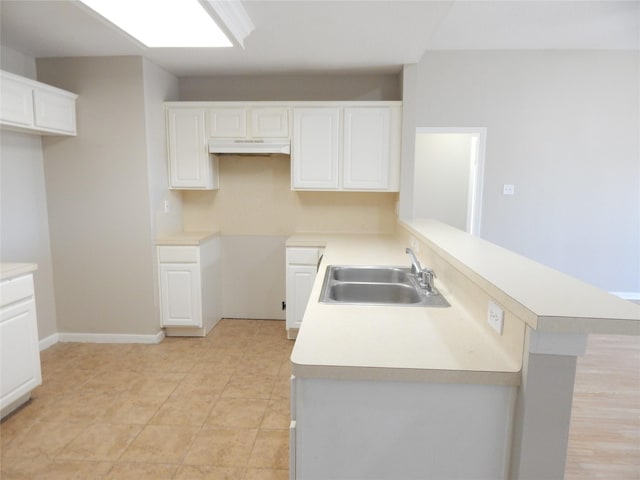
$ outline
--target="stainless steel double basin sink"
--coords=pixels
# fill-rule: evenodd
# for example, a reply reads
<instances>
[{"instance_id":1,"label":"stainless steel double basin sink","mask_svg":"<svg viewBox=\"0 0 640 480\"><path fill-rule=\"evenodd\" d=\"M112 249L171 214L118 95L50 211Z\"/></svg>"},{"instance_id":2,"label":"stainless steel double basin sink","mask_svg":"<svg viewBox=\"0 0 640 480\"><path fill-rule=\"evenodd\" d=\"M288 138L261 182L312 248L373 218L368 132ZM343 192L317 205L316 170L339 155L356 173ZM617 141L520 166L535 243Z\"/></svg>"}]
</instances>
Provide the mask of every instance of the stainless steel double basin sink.
<instances>
[{"instance_id":1,"label":"stainless steel double basin sink","mask_svg":"<svg viewBox=\"0 0 640 480\"><path fill-rule=\"evenodd\" d=\"M390 266L361 266L329 265L326 271L319 302L333 304L357 304L411 306L436 307L449 307L447 300L435 289L430 292L420 287L414 275L412 275L409 268Z\"/></svg>"}]
</instances>

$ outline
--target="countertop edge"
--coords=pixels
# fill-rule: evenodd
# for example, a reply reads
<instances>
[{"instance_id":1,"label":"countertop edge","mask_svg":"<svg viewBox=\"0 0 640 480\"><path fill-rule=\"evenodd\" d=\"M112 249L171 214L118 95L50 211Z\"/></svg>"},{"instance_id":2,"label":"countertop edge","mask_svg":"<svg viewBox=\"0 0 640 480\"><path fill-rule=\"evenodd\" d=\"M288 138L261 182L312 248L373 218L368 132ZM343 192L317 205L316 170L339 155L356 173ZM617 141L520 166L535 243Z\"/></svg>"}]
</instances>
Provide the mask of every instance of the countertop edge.
<instances>
[{"instance_id":1,"label":"countertop edge","mask_svg":"<svg viewBox=\"0 0 640 480\"><path fill-rule=\"evenodd\" d=\"M220 236L220 229L215 229L213 230L204 231L178 232L159 236L155 242L155 246L196 246L201 244L213 237Z\"/></svg>"},{"instance_id":2,"label":"countertop edge","mask_svg":"<svg viewBox=\"0 0 640 480\"><path fill-rule=\"evenodd\" d=\"M640 307L583 281L481 238L472 236L464 232L432 220L422 219L398 219L399 226L420 237L448 261L456 264L465 275L523 319L530 328L540 331L570 333L640 335ZM510 266L507 270L497 270L493 261L490 268L486 268L486 262L476 260L481 257L490 259L496 256L505 257L503 264ZM547 285L543 291L538 288L531 290L523 279L541 276L547 277L539 280L539 285ZM442 238L452 238L453 249L442 245ZM532 275L524 274L528 270Z\"/></svg>"},{"instance_id":3,"label":"countertop edge","mask_svg":"<svg viewBox=\"0 0 640 480\"><path fill-rule=\"evenodd\" d=\"M34 263L0 263L0 281L28 274L33 272L38 269L38 265Z\"/></svg>"},{"instance_id":4,"label":"countertop edge","mask_svg":"<svg viewBox=\"0 0 640 480\"><path fill-rule=\"evenodd\" d=\"M292 375L307 378L320 378L336 380L359 380L380 381L423 382L447 384L465 384L511 386L519 386L521 382L521 371L510 372L500 371L491 372L487 371L454 370L436 369L410 369L383 367L371 367L316 365L305 365L297 364L292 361Z\"/></svg>"}]
</instances>

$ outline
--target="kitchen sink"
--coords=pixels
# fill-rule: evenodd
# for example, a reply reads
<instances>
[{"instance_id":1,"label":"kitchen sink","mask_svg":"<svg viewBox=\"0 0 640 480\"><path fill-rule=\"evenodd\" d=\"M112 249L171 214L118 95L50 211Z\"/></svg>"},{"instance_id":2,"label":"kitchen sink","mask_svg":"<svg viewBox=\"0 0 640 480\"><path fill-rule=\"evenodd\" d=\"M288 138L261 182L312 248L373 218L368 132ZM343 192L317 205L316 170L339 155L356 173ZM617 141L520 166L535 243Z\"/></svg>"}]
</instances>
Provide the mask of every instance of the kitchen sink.
<instances>
[{"instance_id":1,"label":"kitchen sink","mask_svg":"<svg viewBox=\"0 0 640 480\"><path fill-rule=\"evenodd\" d=\"M350 266L328 265L326 272L319 302L333 304L357 304L411 306L444 307L450 306L446 299L436 290L429 292L419 286L415 276L411 274L409 268L392 266Z\"/></svg>"},{"instance_id":2,"label":"kitchen sink","mask_svg":"<svg viewBox=\"0 0 640 480\"><path fill-rule=\"evenodd\" d=\"M419 303L421 300L420 296L414 287L410 285L389 283L356 283L348 282L332 285L329 291L329 297L336 302L359 303L406 304Z\"/></svg>"},{"instance_id":3,"label":"kitchen sink","mask_svg":"<svg viewBox=\"0 0 640 480\"><path fill-rule=\"evenodd\" d=\"M409 283L410 268L394 267L361 267L337 266L332 269L332 278L341 282L361 282L384 283Z\"/></svg>"}]
</instances>

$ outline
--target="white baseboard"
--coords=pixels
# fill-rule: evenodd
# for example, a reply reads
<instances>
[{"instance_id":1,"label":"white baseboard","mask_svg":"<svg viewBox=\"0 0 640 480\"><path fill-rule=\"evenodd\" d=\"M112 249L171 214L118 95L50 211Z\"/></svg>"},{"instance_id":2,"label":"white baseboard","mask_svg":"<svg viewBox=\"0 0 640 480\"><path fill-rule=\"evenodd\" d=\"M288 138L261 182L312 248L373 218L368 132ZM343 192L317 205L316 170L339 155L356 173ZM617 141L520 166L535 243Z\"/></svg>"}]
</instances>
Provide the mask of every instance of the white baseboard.
<instances>
[{"instance_id":1,"label":"white baseboard","mask_svg":"<svg viewBox=\"0 0 640 480\"><path fill-rule=\"evenodd\" d=\"M623 299L627 300L636 301L640 301L640 292L608 292Z\"/></svg>"},{"instance_id":2,"label":"white baseboard","mask_svg":"<svg viewBox=\"0 0 640 480\"><path fill-rule=\"evenodd\" d=\"M39 350L42 351L47 349L55 344L59 342L59 337L58 333L54 333L54 334L44 338L39 341Z\"/></svg>"},{"instance_id":3,"label":"white baseboard","mask_svg":"<svg viewBox=\"0 0 640 480\"><path fill-rule=\"evenodd\" d=\"M102 334L80 333L56 333L39 341L39 346L41 351L46 349L59 342L74 342L97 343L129 343L152 344L158 344L165 338L165 334L164 330L160 330L157 334L153 335L119 334Z\"/></svg>"}]
</instances>

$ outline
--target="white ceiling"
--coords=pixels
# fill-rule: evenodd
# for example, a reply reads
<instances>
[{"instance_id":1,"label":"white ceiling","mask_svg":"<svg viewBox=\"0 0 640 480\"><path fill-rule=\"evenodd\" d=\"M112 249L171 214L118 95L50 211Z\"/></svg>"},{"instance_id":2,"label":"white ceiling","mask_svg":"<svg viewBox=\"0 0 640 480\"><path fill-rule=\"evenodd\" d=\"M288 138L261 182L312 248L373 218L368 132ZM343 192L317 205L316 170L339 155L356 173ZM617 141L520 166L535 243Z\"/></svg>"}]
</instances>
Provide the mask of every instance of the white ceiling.
<instances>
[{"instance_id":1,"label":"white ceiling","mask_svg":"<svg viewBox=\"0 0 640 480\"><path fill-rule=\"evenodd\" d=\"M471 49L597 49L640 50L640 1L578 1L504 0L500 1L374 0L347 1L343 0L244 0L243 4L256 28L245 40L245 48L211 49L151 49L144 47L76 1L68 0L0 0L0 41L4 45L31 57L126 55L142 55L178 76L348 71L353 72L397 72L403 64L417 62L426 50Z\"/></svg>"}]
</instances>

